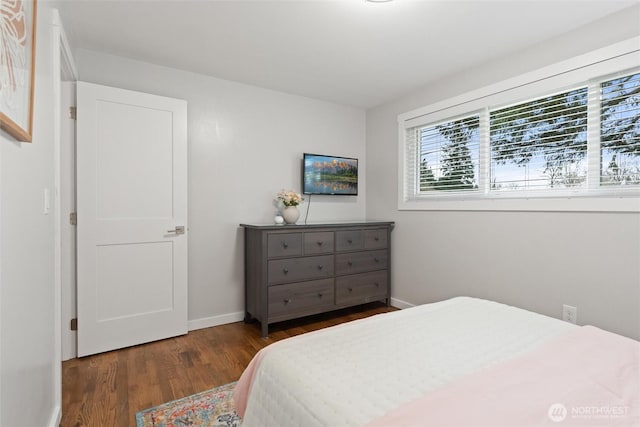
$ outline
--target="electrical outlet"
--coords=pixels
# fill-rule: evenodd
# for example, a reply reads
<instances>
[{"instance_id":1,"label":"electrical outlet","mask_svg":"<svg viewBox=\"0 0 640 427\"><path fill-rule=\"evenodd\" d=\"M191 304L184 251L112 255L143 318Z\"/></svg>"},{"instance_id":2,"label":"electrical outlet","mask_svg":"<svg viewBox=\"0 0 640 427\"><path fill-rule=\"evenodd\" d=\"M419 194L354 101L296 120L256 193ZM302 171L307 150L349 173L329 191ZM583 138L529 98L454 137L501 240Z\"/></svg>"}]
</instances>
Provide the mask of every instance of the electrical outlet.
<instances>
[{"instance_id":1,"label":"electrical outlet","mask_svg":"<svg viewBox=\"0 0 640 427\"><path fill-rule=\"evenodd\" d=\"M564 304L563 307L563 311L562 318L563 320L571 323L576 324L577 318L577 308L575 307Z\"/></svg>"}]
</instances>

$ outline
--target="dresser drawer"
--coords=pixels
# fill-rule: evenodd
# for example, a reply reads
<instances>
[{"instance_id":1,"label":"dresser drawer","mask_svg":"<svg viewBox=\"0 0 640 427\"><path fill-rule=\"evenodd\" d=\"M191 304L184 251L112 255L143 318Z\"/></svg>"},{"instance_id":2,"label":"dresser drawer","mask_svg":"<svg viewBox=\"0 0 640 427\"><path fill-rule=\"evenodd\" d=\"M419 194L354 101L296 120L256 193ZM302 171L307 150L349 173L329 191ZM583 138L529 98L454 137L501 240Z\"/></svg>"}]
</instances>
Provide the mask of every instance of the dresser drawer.
<instances>
[{"instance_id":1,"label":"dresser drawer","mask_svg":"<svg viewBox=\"0 0 640 427\"><path fill-rule=\"evenodd\" d=\"M336 255L336 275L352 274L382 269L386 269L388 265L388 254L386 250L380 250L376 251L371 251L348 253Z\"/></svg>"},{"instance_id":2,"label":"dresser drawer","mask_svg":"<svg viewBox=\"0 0 640 427\"><path fill-rule=\"evenodd\" d=\"M273 286L269 287L268 294L268 316L271 321L285 320L285 319L319 312L334 305L334 278Z\"/></svg>"},{"instance_id":3,"label":"dresser drawer","mask_svg":"<svg viewBox=\"0 0 640 427\"><path fill-rule=\"evenodd\" d=\"M335 233L336 237L336 251L341 251L360 250L364 249L364 242L365 234L363 230L347 230L345 231L338 231Z\"/></svg>"},{"instance_id":4,"label":"dresser drawer","mask_svg":"<svg viewBox=\"0 0 640 427\"><path fill-rule=\"evenodd\" d=\"M387 248L387 229L372 229L365 231L364 242L364 249L380 249Z\"/></svg>"},{"instance_id":5,"label":"dresser drawer","mask_svg":"<svg viewBox=\"0 0 640 427\"><path fill-rule=\"evenodd\" d=\"M280 257L302 255L302 233L279 233L275 234L268 234L267 257L271 258L274 257Z\"/></svg>"},{"instance_id":6,"label":"dresser drawer","mask_svg":"<svg viewBox=\"0 0 640 427\"><path fill-rule=\"evenodd\" d=\"M326 255L324 256L318 256L272 260L268 261L268 284L277 283L290 282L311 279L317 279L334 276L334 255Z\"/></svg>"},{"instance_id":7,"label":"dresser drawer","mask_svg":"<svg viewBox=\"0 0 640 427\"><path fill-rule=\"evenodd\" d=\"M340 277L336 279L336 304L341 304L355 302L369 302L387 298L388 288L388 271L386 270L372 272Z\"/></svg>"},{"instance_id":8,"label":"dresser drawer","mask_svg":"<svg viewBox=\"0 0 640 427\"><path fill-rule=\"evenodd\" d=\"M310 255L328 253L332 253L334 249L334 232L311 232L309 233L304 233L303 241L304 255Z\"/></svg>"}]
</instances>

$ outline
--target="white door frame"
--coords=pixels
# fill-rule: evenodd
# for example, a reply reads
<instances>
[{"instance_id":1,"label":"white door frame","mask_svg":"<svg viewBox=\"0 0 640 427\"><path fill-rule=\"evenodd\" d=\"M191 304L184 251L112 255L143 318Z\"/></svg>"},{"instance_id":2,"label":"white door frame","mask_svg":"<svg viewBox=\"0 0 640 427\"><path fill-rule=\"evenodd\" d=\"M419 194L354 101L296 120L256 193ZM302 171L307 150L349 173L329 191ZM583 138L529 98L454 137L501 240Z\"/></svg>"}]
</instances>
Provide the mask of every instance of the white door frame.
<instances>
[{"instance_id":1,"label":"white door frame","mask_svg":"<svg viewBox=\"0 0 640 427\"><path fill-rule=\"evenodd\" d=\"M61 309L62 361L69 360L77 357L77 332L70 329L70 319L77 317L76 296L76 226L70 223L70 214L76 211L75 197L76 187L75 178L76 170L75 159L76 153L75 120L70 117L70 107L76 106L76 82L65 81L64 76L60 84L61 88L60 147L60 187L59 191L60 213L60 230L61 240L60 245L61 255L60 259L61 297Z\"/></svg>"},{"instance_id":2,"label":"white door frame","mask_svg":"<svg viewBox=\"0 0 640 427\"><path fill-rule=\"evenodd\" d=\"M62 310L61 303L62 287L61 272L62 268L61 261L61 243L63 239L68 239L72 237L61 235L61 221L65 219L61 209L60 197L61 175L60 165L61 129L62 112L61 107L61 81L77 81L77 73L69 45L58 11L53 8L52 17L53 93L54 130L53 134L54 150L54 266L54 393L54 414L49 423L49 427L54 427L59 425L61 417L62 384L61 380L62 344Z\"/></svg>"}]
</instances>

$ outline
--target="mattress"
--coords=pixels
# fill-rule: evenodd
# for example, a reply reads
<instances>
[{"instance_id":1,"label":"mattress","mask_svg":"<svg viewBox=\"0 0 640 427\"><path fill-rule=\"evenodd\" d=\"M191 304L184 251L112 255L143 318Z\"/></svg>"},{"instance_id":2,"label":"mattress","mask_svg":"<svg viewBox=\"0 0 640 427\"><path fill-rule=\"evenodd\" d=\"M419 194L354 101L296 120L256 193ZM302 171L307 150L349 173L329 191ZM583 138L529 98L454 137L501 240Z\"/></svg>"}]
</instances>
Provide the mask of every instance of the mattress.
<instances>
[{"instance_id":1,"label":"mattress","mask_svg":"<svg viewBox=\"0 0 640 427\"><path fill-rule=\"evenodd\" d=\"M238 408L243 416L243 426L358 426L370 423L391 411L467 375L527 353L577 326L559 320L499 303L467 297L459 297L444 301L362 319L275 343L260 352L240 380L240 390L236 394Z\"/></svg>"}]
</instances>

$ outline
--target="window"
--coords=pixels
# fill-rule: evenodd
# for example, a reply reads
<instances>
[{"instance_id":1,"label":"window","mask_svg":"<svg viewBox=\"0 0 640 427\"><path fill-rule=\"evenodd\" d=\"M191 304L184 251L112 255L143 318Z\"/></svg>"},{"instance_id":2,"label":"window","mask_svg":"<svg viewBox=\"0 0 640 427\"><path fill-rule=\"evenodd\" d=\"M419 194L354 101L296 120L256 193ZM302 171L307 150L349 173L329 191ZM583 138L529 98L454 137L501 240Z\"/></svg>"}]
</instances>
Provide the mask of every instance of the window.
<instances>
[{"instance_id":1,"label":"window","mask_svg":"<svg viewBox=\"0 0 640 427\"><path fill-rule=\"evenodd\" d=\"M479 123L478 115L447 122L432 126L419 127L417 131L420 145L419 186L419 192L424 193L435 191L470 191L477 190L479 141L478 135Z\"/></svg>"},{"instance_id":2,"label":"window","mask_svg":"<svg viewBox=\"0 0 640 427\"><path fill-rule=\"evenodd\" d=\"M399 121L404 138L401 142L401 171L404 176L399 195L399 208L404 209L465 209L484 208L477 201L490 201L492 209L508 206L507 210L519 210L543 203L528 200L545 200L545 207L532 210L617 210L614 205L625 205L619 210L640 211L640 71L637 67L639 52L635 51L580 66L562 64L568 71L544 70L548 77L521 76L518 82L498 85L399 116ZM464 207L464 202L474 202L475 206Z\"/></svg>"},{"instance_id":3,"label":"window","mask_svg":"<svg viewBox=\"0 0 640 427\"><path fill-rule=\"evenodd\" d=\"M640 185L640 73L602 82L601 87L600 138L601 144L601 164L600 182L604 186Z\"/></svg>"},{"instance_id":4,"label":"window","mask_svg":"<svg viewBox=\"0 0 640 427\"><path fill-rule=\"evenodd\" d=\"M491 180L490 191L513 191L522 190L584 187L586 182L587 127L587 106L588 94L587 87L578 89L530 101L490 112L490 125Z\"/></svg>"}]
</instances>

